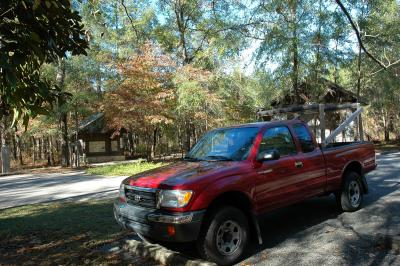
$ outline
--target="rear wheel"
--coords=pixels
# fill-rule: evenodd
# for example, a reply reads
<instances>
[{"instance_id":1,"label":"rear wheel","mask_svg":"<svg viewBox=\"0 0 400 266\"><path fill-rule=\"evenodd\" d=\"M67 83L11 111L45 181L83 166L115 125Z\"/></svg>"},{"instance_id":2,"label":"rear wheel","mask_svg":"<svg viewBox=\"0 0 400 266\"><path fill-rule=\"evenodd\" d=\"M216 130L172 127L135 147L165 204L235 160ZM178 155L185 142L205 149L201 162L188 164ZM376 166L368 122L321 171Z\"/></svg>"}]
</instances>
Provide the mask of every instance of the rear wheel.
<instances>
[{"instance_id":1,"label":"rear wheel","mask_svg":"<svg viewBox=\"0 0 400 266\"><path fill-rule=\"evenodd\" d=\"M215 262L220 265L230 265L236 262L243 254L249 238L249 227L247 218L243 212L237 208L230 206L225 206L219 208L212 212L201 231L197 245L199 253L204 259Z\"/></svg>"},{"instance_id":2,"label":"rear wheel","mask_svg":"<svg viewBox=\"0 0 400 266\"><path fill-rule=\"evenodd\" d=\"M343 184L340 191L335 194L338 205L343 211L350 212L360 209L363 199L363 193L361 181L361 178L359 174L355 172L347 172L344 176Z\"/></svg>"}]
</instances>

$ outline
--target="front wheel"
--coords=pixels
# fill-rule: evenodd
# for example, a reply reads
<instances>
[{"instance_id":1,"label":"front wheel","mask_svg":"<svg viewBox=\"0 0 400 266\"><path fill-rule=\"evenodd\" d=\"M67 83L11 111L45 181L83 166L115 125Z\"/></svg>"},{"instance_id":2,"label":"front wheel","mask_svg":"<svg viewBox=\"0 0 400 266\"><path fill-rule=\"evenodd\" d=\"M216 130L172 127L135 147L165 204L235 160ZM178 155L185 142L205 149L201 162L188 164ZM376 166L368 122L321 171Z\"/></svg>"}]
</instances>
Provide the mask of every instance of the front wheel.
<instances>
[{"instance_id":1,"label":"front wheel","mask_svg":"<svg viewBox=\"0 0 400 266\"><path fill-rule=\"evenodd\" d=\"M208 220L202 229L197 246L199 253L204 259L215 262L220 265L230 265L236 262L243 254L249 238L249 227L247 218L243 212L237 208L230 206L225 206L217 209L211 213Z\"/></svg>"},{"instance_id":2,"label":"front wheel","mask_svg":"<svg viewBox=\"0 0 400 266\"><path fill-rule=\"evenodd\" d=\"M343 183L340 191L335 194L338 205L342 210L348 212L352 212L360 209L363 199L363 193L362 189L361 178L359 174L355 172L349 172L344 175Z\"/></svg>"}]
</instances>

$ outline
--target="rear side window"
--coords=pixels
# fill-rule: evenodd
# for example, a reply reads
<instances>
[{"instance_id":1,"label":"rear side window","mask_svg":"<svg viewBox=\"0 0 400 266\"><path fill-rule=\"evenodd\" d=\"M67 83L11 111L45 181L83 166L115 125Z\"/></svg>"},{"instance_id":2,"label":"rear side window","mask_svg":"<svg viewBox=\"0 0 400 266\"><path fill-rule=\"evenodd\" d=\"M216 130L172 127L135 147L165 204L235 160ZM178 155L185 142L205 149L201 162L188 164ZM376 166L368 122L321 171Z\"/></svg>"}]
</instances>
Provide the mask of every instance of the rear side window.
<instances>
[{"instance_id":1,"label":"rear side window","mask_svg":"<svg viewBox=\"0 0 400 266\"><path fill-rule=\"evenodd\" d=\"M292 126L298 139L300 143L302 151L305 153L313 151L315 148L314 143L310 134L306 127L302 124L296 124Z\"/></svg>"},{"instance_id":2,"label":"rear side window","mask_svg":"<svg viewBox=\"0 0 400 266\"><path fill-rule=\"evenodd\" d=\"M278 150L281 156L283 156L291 154L296 153L296 148L294 144L292 136L289 130L286 126L276 127L267 129L264 134L261 142L259 148L259 152L270 151L274 149Z\"/></svg>"}]
</instances>

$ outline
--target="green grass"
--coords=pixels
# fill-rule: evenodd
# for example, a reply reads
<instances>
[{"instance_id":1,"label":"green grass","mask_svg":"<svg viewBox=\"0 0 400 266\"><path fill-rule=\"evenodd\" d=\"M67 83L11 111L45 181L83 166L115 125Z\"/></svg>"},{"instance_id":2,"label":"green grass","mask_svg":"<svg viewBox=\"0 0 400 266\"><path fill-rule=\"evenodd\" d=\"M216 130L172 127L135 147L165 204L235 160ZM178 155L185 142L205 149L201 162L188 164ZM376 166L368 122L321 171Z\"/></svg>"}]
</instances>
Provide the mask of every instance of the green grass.
<instances>
[{"instance_id":1,"label":"green grass","mask_svg":"<svg viewBox=\"0 0 400 266\"><path fill-rule=\"evenodd\" d=\"M378 151L396 151L400 150L400 143L398 142L391 142L387 143L383 142L381 143L375 144L375 149Z\"/></svg>"},{"instance_id":2,"label":"green grass","mask_svg":"<svg viewBox=\"0 0 400 266\"><path fill-rule=\"evenodd\" d=\"M121 255L104 252L100 247L123 239L131 234L121 230L113 218L112 205L112 200L100 200L92 202L76 203L57 202L57 203L29 205L2 210L0 210L0 263L13 264L48 265L53 264L74 265L89 264L95 265L126 264Z\"/></svg>"},{"instance_id":3,"label":"green grass","mask_svg":"<svg viewBox=\"0 0 400 266\"><path fill-rule=\"evenodd\" d=\"M127 176L132 175L152 169L160 167L166 164L160 162L156 163L152 162L148 162L138 161L140 162L130 163L123 163L111 165L95 167L94 168L90 168L85 172L88 174L93 175L116 176Z\"/></svg>"}]
</instances>

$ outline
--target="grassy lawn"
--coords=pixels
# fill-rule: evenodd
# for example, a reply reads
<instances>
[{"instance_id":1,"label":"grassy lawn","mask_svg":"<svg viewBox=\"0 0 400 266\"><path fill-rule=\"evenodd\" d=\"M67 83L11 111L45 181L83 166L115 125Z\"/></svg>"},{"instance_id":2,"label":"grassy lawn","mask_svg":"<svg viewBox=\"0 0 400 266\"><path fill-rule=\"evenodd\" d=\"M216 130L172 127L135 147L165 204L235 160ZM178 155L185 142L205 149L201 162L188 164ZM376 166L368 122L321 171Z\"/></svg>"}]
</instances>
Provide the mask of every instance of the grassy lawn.
<instances>
[{"instance_id":1,"label":"grassy lawn","mask_svg":"<svg viewBox=\"0 0 400 266\"><path fill-rule=\"evenodd\" d=\"M112 210L112 200L102 200L93 202L75 203L60 202L48 204L38 204L12 208L0 211L0 265L7 264L50 265L80 265L84 264L97 265L107 265L128 264L121 253L105 251L103 247L121 240L133 234L121 230L114 220ZM139 259L135 262L146 265L146 259Z\"/></svg>"},{"instance_id":2,"label":"grassy lawn","mask_svg":"<svg viewBox=\"0 0 400 266\"><path fill-rule=\"evenodd\" d=\"M398 142L391 142L387 143L381 142L383 143L375 144L375 148L376 150L381 152L388 151L399 151L400 149L400 143Z\"/></svg>"},{"instance_id":3,"label":"grassy lawn","mask_svg":"<svg viewBox=\"0 0 400 266\"><path fill-rule=\"evenodd\" d=\"M166 164L164 163L159 162L157 163L153 162L149 162L139 161L140 162L130 163L123 163L111 165L101 166L87 169L87 174L93 175L116 176L127 176L132 175L148 170L160 167Z\"/></svg>"}]
</instances>

